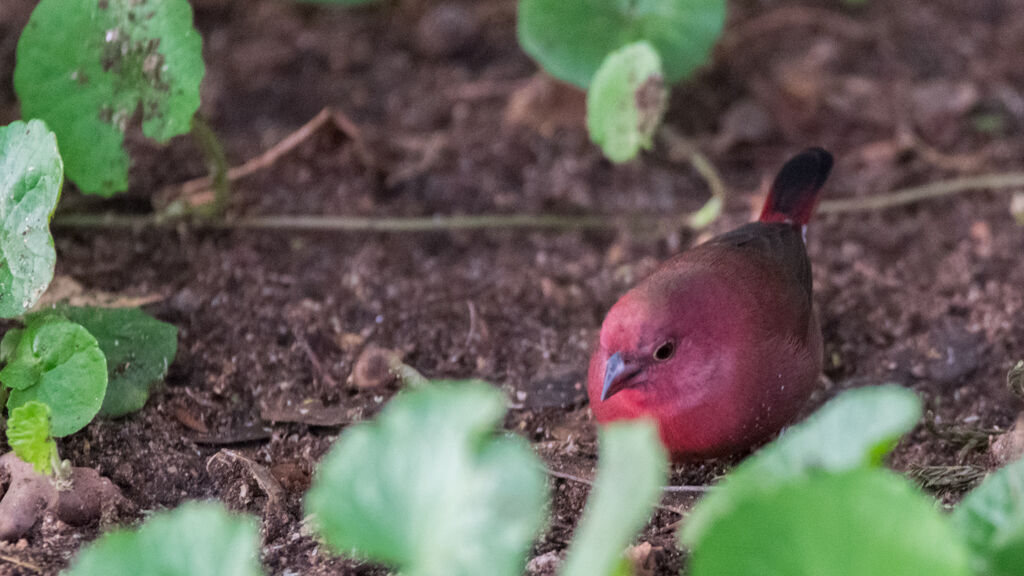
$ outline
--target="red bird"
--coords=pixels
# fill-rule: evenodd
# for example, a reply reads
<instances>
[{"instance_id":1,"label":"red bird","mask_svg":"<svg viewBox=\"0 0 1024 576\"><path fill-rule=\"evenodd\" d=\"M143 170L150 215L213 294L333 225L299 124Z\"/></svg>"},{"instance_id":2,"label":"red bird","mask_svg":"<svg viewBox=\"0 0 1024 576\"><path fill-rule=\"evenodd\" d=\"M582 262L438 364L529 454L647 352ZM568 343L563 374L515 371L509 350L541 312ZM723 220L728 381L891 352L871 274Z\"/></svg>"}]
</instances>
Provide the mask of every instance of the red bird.
<instances>
[{"instance_id":1,"label":"red bird","mask_svg":"<svg viewBox=\"0 0 1024 576\"><path fill-rule=\"evenodd\" d=\"M673 257L625 295L609 310L589 364L588 392L593 413L599 422L648 417L657 421L662 442L677 460L718 456L743 451L767 440L793 419L813 391L822 368L822 337L813 305L811 268L804 241L805 229L833 163L830 153L813 147L787 161L775 179L759 219Z\"/></svg>"}]
</instances>

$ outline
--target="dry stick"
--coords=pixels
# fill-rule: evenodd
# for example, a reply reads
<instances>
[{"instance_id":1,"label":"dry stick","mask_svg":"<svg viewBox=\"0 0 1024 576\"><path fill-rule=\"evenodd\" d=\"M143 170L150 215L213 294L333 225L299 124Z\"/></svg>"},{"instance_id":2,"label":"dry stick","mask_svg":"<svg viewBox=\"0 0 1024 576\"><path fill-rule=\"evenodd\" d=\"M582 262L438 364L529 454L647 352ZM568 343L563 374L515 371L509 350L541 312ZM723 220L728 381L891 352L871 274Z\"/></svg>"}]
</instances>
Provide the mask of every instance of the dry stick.
<instances>
[{"instance_id":1,"label":"dry stick","mask_svg":"<svg viewBox=\"0 0 1024 576\"><path fill-rule=\"evenodd\" d=\"M687 485L671 486L661 486L662 492L669 493L706 493L714 487L699 485ZM547 474L553 477L593 486L594 482L585 478L567 473L553 470L546 467L544 469Z\"/></svg>"},{"instance_id":2,"label":"dry stick","mask_svg":"<svg viewBox=\"0 0 1024 576\"><path fill-rule=\"evenodd\" d=\"M338 389L339 387L337 383L320 360L319 357L313 350L305 336L296 325L289 324L289 327L297 343L304 352L312 365L315 372L330 389Z\"/></svg>"},{"instance_id":3,"label":"dry stick","mask_svg":"<svg viewBox=\"0 0 1024 576\"><path fill-rule=\"evenodd\" d=\"M324 109L297 130L293 132L263 153L241 165L227 171L227 182L233 182L251 175L276 163L279 159L293 150L326 125L332 124L352 141L361 162L368 167L375 167L375 159L368 149L358 126L343 113L328 107ZM171 189L169 195L191 199L195 203L201 203L204 196L209 194L214 184L209 176L204 176L186 182Z\"/></svg>"},{"instance_id":4,"label":"dry stick","mask_svg":"<svg viewBox=\"0 0 1024 576\"><path fill-rule=\"evenodd\" d=\"M594 482L585 478L562 472L555 471L543 465L542 468L549 476L583 484L592 487L594 486ZM657 509L671 512L681 516L686 516L687 513L678 509L660 504L656 504L655 507Z\"/></svg>"},{"instance_id":5,"label":"dry stick","mask_svg":"<svg viewBox=\"0 0 1024 576\"><path fill-rule=\"evenodd\" d=\"M873 39L875 35L872 29L863 22L832 10L811 8L806 6L791 5L778 8L758 16L730 29L728 34L724 35L721 41L722 50L729 51L739 47L749 46L753 40L772 37L779 30L803 27L814 27L826 29L831 35L854 41L863 41Z\"/></svg>"},{"instance_id":6,"label":"dry stick","mask_svg":"<svg viewBox=\"0 0 1024 576\"><path fill-rule=\"evenodd\" d=\"M36 573L41 573L43 572L42 568L36 565L19 559L15 557L0 553L0 560Z\"/></svg>"}]
</instances>

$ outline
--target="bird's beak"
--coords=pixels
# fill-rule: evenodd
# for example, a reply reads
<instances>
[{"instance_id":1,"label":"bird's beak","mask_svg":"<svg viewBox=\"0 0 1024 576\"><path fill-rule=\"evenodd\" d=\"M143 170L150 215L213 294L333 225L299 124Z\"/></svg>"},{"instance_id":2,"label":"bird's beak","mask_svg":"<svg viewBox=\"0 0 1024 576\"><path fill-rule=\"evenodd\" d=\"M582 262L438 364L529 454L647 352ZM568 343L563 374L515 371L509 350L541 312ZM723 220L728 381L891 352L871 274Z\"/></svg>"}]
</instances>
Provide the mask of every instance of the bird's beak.
<instances>
[{"instance_id":1,"label":"bird's beak","mask_svg":"<svg viewBox=\"0 0 1024 576\"><path fill-rule=\"evenodd\" d=\"M601 397L602 402L610 398L625 388L629 387L630 381L640 370L636 364L631 362L626 362L620 352L616 352L610 356L606 362L604 382Z\"/></svg>"}]
</instances>

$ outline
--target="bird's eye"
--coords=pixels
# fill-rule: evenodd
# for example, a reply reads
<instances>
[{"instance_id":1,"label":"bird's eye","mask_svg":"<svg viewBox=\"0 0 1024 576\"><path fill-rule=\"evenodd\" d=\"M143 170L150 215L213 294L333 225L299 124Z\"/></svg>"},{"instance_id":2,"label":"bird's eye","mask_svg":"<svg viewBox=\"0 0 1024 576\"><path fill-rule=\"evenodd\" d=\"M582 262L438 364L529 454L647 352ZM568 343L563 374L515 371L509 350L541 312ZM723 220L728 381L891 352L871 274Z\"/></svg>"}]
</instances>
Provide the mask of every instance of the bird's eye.
<instances>
[{"instance_id":1,"label":"bird's eye","mask_svg":"<svg viewBox=\"0 0 1024 576\"><path fill-rule=\"evenodd\" d=\"M675 345L674 341L670 340L664 343L655 350L653 356L656 361L665 361L669 359L673 356L675 349Z\"/></svg>"}]
</instances>

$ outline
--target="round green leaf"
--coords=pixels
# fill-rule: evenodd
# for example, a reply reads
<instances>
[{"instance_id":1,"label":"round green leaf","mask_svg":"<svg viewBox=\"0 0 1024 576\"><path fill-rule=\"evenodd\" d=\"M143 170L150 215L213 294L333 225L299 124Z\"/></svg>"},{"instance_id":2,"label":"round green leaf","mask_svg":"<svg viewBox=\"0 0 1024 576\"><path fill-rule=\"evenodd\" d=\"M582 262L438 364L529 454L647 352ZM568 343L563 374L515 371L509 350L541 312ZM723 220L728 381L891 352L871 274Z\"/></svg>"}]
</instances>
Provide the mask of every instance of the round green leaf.
<instances>
[{"instance_id":1,"label":"round green leaf","mask_svg":"<svg viewBox=\"0 0 1024 576\"><path fill-rule=\"evenodd\" d=\"M564 568L561 572L562 576L602 576L615 574L623 559L622 552L647 520L651 510L661 495L661 487L666 475L667 455L658 437L656 426L651 421L630 421L610 424L600 430L600 457L596 483L577 531Z\"/></svg>"},{"instance_id":2,"label":"round green leaf","mask_svg":"<svg viewBox=\"0 0 1024 576\"><path fill-rule=\"evenodd\" d=\"M126 128L140 107L144 135L160 142L188 132L200 101L199 86L204 74L200 37L192 23L192 10L187 0L40 0L18 42L14 84L25 116L44 119L57 135L69 176L84 192L108 196L127 189L129 158L122 147Z\"/></svg>"},{"instance_id":3,"label":"round green leaf","mask_svg":"<svg viewBox=\"0 0 1024 576\"><path fill-rule=\"evenodd\" d=\"M545 479L535 455L520 437L497 437L494 431L506 408L502 393L483 383L432 383L428 387L402 393L372 422L347 428L321 464L305 505L328 544L339 553L364 555L399 568L405 574L420 576L516 576L522 573L524 557L541 523L545 501Z\"/></svg>"},{"instance_id":4,"label":"round green leaf","mask_svg":"<svg viewBox=\"0 0 1024 576\"><path fill-rule=\"evenodd\" d=\"M519 6L517 31L521 47L551 75L584 88L589 85L593 76L609 53L630 43L646 39L662 57L667 83L672 84L686 77L705 62L724 25L726 10L726 0L522 0Z\"/></svg>"},{"instance_id":5,"label":"round green leaf","mask_svg":"<svg viewBox=\"0 0 1024 576\"><path fill-rule=\"evenodd\" d=\"M0 317L8 318L20 315L36 303L52 279L56 257L52 238L49 229L49 222L58 201L63 181L63 166L55 135L41 121L33 120L27 123L17 121L0 129Z\"/></svg>"},{"instance_id":6,"label":"round green leaf","mask_svg":"<svg viewBox=\"0 0 1024 576\"><path fill-rule=\"evenodd\" d=\"M59 318L47 317L29 322L8 363L0 372L0 383L11 389L7 404L9 411L37 400L45 404L51 409L51 432L54 437L62 437L78 431L90 422L100 410L107 385L106 360L95 338L82 326Z\"/></svg>"},{"instance_id":7,"label":"round green leaf","mask_svg":"<svg viewBox=\"0 0 1024 576\"><path fill-rule=\"evenodd\" d=\"M877 467L903 434L913 428L921 414L920 401L913 392L895 385L885 385L850 390L839 395L801 423L794 426L731 472L724 483L704 499L688 518L680 534L683 545L696 547L708 526L745 498L820 470L839 472L858 468Z\"/></svg>"},{"instance_id":8,"label":"round green leaf","mask_svg":"<svg viewBox=\"0 0 1024 576\"><path fill-rule=\"evenodd\" d=\"M975 573L993 576L1016 576L1024 572L1024 460L1018 460L992 474L963 500L953 513L952 518L954 526L968 544Z\"/></svg>"},{"instance_id":9,"label":"round green leaf","mask_svg":"<svg viewBox=\"0 0 1024 576\"><path fill-rule=\"evenodd\" d=\"M72 562L70 569L65 572L65 576L104 576L121 575L144 576L257 576L263 574L258 561L258 531L251 519L234 516L217 504L192 502L170 511L155 514L136 531L120 530L108 533L83 549Z\"/></svg>"},{"instance_id":10,"label":"round green leaf","mask_svg":"<svg viewBox=\"0 0 1024 576\"><path fill-rule=\"evenodd\" d=\"M154 318L137 308L64 307L53 310L71 321L81 325L96 339L106 359L108 371L108 381L105 398L99 414L106 417L118 417L140 410L145 404L150 394L151 387L163 381L168 369L177 352L177 327Z\"/></svg>"},{"instance_id":11,"label":"round green leaf","mask_svg":"<svg viewBox=\"0 0 1024 576\"><path fill-rule=\"evenodd\" d=\"M932 500L921 494L905 479L882 469L861 469L836 475L819 473L745 499L728 514L717 519L709 527L699 546L692 551L691 572L692 576L879 576L965 576L969 574L966 550Z\"/></svg>"},{"instance_id":12,"label":"round green leaf","mask_svg":"<svg viewBox=\"0 0 1024 576\"><path fill-rule=\"evenodd\" d=\"M14 353L24 331L18 328L12 328L5 333L0 343L0 363L6 364Z\"/></svg>"},{"instance_id":13,"label":"round green leaf","mask_svg":"<svg viewBox=\"0 0 1024 576\"><path fill-rule=\"evenodd\" d=\"M660 57L647 42L637 42L609 54L595 76L587 95L587 125L591 140L601 147L606 157L614 162L625 162L634 158L641 148L647 149L651 147L653 134L660 123L666 108L667 94L662 81L662 71Z\"/></svg>"},{"instance_id":14,"label":"round green leaf","mask_svg":"<svg viewBox=\"0 0 1024 576\"><path fill-rule=\"evenodd\" d=\"M51 465L57 459L57 447L50 433L50 411L48 405L38 402L29 402L11 411L7 424L6 436L9 444L17 456L22 460L32 465L36 472L41 474L49 470Z\"/></svg>"}]
</instances>

